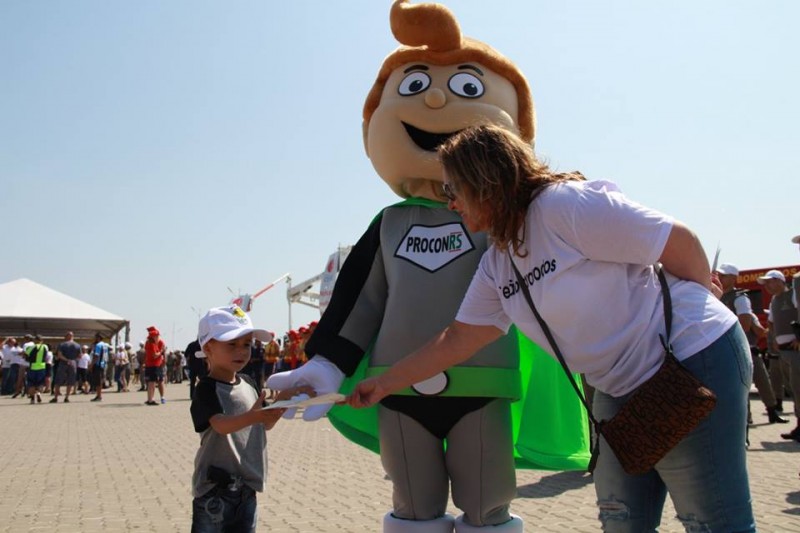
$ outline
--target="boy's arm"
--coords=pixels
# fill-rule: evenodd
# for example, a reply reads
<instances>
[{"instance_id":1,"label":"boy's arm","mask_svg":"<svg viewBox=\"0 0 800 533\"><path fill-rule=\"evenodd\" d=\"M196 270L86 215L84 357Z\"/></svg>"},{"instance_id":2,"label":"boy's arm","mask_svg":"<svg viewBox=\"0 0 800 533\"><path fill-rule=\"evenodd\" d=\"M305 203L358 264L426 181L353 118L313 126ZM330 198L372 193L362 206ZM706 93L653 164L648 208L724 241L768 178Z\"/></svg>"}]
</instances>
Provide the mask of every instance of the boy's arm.
<instances>
[{"instance_id":1,"label":"boy's arm","mask_svg":"<svg viewBox=\"0 0 800 533\"><path fill-rule=\"evenodd\" d=\"M264 410L266 395L266 391L262 389L258 398L249 411L238 415L232 415L216 414L209 419L210 426L217 433L225 435L238 431L246 427L259 423L263 425L266 431L272 429L287 409L276 409ZM307 386L300 386L278 392L275 400L284 400L300 394L315 395L314 389Z\"/></svg>"},{"instance_id":2,"label":"boy's arm","mask_svg":"<svg viewBox=\"0 0 800 533\"><path fill-rule=\"evenodd\" d=\"M230 434L257 423L262 423L262 417L258 416L265 394L263 393L254 405L252 409L244 413L237 415L230 415L218 414L213 416L209 421L212 428L215 432L224 435Z\"/></svg>"}]
</instances>

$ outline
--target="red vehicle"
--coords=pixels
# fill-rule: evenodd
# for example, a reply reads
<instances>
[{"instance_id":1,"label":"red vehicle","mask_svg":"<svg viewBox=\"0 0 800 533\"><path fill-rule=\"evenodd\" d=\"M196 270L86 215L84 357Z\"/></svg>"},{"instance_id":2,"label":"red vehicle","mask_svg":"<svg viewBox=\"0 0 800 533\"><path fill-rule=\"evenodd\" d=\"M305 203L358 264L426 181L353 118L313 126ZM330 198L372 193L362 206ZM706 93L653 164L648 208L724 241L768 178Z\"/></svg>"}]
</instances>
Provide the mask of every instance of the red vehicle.
<instances>
[{"instance_id":1,"label":"red vehicle","mask_svg":"<svg viewBox=\"0 0 800 533\"><path fill-rule=\"evenodd\" d=\"M758 283L758 278L764 275L770 270L777 270L783 273L786 279L787 283L791 284L792 277L800 271L800 264L794 265L760 268L756 269L740 270L737 280L736 287L739 289L745 289L751 301L753 310L765 326L767 322L766 311L769 307L771 297L764 287Z\"/></svg>"}]
</instances>

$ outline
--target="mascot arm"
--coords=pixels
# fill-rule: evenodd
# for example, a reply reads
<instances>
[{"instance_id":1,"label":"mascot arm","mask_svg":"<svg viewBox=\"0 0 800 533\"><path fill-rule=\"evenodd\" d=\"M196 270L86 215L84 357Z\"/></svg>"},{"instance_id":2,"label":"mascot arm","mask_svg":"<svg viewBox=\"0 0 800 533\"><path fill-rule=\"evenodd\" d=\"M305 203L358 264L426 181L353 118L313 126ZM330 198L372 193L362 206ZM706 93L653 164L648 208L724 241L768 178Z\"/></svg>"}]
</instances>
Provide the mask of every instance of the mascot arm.
<instances>
[{"instance_id":1,"label":"mascot arm","mask_svg":"<svg viewBox=\"0 0 800 533\"><path fill-rule=\"evenodd\" d=\"M267 387L273 390L283 390L294 387L306 385L312 387L318 395L337 392L345 376L341 370L324 356L316 355L309 362L294 370L274 374L267 379ZM303 415L304 420L311 421L319 419L329 411L333 404L323 404L307 407ZM288 409L283 418L293 418L297 409Z\"/></svg>"},{"instance_id":2,"label":"mascot arm","mask_svg":"<svg viewBox=\"0 0 800 533\"><path fill-rule=\"evenodd\" d=\"M323 354L346 375L352 375L376 337L384 316L388 292L388 287L381 249L382 212L373 221L370 226L351 250L338 276L332 293L330 302L305 348L307 355Z\"/></svg>"},{"instance_id":3,"label":"mascot arm","mask_svg":"<svg viewBox=\"0 0 800 533\"><path fill-rule=\"evenodd\" d=\"M387 293L385 274L380 251L380 228L382 218L379 214L351 251L337 278L330 302L305 348L306 354L310 357L309 362L295 370L274 374L267 380L267 387L278 390L304 385L312 386L319 395L338 391L346 375L352 375L362 360L381 324ZM303 415L304 420L315 420L326 415L332 404L307 407ZM285 413L284 418L293 418L296 412L290 409Z\"/></svg>"}]
</instances>

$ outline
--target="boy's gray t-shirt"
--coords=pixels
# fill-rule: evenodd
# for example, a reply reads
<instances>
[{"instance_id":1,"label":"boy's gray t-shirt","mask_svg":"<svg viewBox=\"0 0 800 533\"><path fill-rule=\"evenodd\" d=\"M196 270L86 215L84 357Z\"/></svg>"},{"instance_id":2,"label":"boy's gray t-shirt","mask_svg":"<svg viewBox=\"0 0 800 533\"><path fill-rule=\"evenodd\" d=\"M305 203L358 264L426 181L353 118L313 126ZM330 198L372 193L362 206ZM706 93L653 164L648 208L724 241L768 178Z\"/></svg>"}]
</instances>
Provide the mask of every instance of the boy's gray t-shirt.
<instances>
[{"instance_id":1,"label":"boy's gray t-shirt","mask_svg":"<svg viewBox=\"0 0 800 533\"><path fill-rule=\"evenodd\" d=\"M258 399L259 395L254 383L249 377L237 373L236 383L227 383L216 380L208 376L201 378L195 390L195 395L191 405L191 413L196 433L201 433L201 443L195 458L195 465L192 483L194 497L200 497L216 486L208 478L208 467L213 465L241 478L243 482L257 492L263 491L267 472L266 432L262 424L251 425L228 435L222 435L214 431L210 425L210 420L215 414L236 415L249 411Z\"/></svg>"}]
</instances>

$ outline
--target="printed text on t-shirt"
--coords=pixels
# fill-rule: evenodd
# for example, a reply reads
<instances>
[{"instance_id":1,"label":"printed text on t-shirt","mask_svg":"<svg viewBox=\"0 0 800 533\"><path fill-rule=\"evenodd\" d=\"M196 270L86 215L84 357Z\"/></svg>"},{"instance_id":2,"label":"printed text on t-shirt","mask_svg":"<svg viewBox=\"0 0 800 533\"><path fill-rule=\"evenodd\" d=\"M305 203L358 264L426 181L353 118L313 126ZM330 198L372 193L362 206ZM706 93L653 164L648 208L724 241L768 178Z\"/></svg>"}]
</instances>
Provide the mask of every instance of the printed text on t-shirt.
<instances>
[{"instance_id":1,"label":"printed text on t-shirt","mask_svg":"<svg viewBox=\"0 0 800 533\"><path fill-rule=\"evenodd\" d=\"M540 266L535 267L526 273L522 273L522 277L528 286L532 286L536 282L543 278L546 275L556 271L556 260L554 257L553 259L544 261ZM514 279L509 279L509 283L505 286L499 287L505 299L509 299L512 296L520 292L519 282Z\"/></svg>"}]
</instances>

